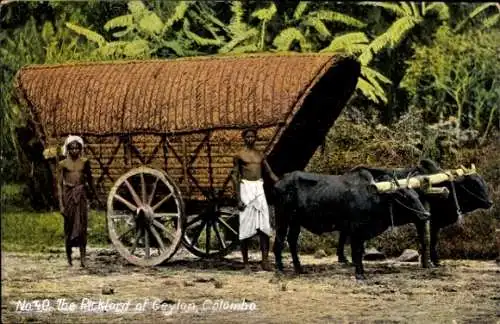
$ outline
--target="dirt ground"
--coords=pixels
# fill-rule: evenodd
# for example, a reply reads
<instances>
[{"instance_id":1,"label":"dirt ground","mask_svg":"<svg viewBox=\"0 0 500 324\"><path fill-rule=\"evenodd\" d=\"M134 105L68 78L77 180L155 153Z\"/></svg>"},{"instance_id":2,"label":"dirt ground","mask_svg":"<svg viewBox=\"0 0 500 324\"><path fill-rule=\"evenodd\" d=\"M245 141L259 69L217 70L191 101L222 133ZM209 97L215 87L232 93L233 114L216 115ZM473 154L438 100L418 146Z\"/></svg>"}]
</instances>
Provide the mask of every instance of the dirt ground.
<instances>
[{"instance_id":1,"label":"dirt ground","mask_svg":"<svg viewBox=\"0 0 500 324\"><path fill-rule=\"evenodd\" d=\"M289 272L284 278L277 278L274 273L259 271L258 254L252 254L253 272L249 275L242 274L239 253L234 253L220 261L201 260L181 250L167 265L153 268L140 268L127 263L110 248L106 249L90 249L88 257L88 268L80 268L78 259L72 268L67 267L63 251L43 254L2 253L2 323L34 322L55 323L114 323L118 322L159 323L171 322L222 323L357 323L361 322L394 323L500 323L500 267L493 261L466 261L444 260L444 267L437 269L421 269L417 263L400 263L393 260L366 262L367 281L361 283L354 280L352 268L339 265L334 257L300 256L308 275L292 276L289 254L285 259ZM75 248L75 258L79 254Z\"/></svg>"}]
</instances>

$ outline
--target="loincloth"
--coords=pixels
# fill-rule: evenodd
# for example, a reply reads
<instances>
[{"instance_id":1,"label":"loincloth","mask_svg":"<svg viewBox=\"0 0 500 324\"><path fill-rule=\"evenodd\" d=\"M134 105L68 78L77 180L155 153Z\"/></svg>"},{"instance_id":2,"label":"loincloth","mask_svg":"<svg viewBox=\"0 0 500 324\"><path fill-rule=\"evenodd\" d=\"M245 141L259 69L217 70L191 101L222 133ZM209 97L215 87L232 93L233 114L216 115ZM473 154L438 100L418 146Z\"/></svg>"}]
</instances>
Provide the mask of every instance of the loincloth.
<instances>
[{"instance_id":1,"label":"loincloth","mask_svg":"<svg viewBox=\"0 0 500 324\"><path fill-rule=\"evenodd\" d=\"M272 230L270 224L270 214L264 191L262 180L251 181L247 180L242 180L240 187L241 200L246 206L244 210L240 212L239 219L239 239L242 240L249 238L257 234L257 229L271 237Z\"/></svg>"},{"instance_id":2,"label":"loincloth","mask_svg":"<svg viewBox=\"0 0 500 324\"><path fill-rule=\"evenodd\" d=\"M77 246L87 243L87 233L88 211L85 185L67 186L65 185L63 189L64 222L64 231L66 240L69 242L71 246Z\"/></svg>"}]
</instances>

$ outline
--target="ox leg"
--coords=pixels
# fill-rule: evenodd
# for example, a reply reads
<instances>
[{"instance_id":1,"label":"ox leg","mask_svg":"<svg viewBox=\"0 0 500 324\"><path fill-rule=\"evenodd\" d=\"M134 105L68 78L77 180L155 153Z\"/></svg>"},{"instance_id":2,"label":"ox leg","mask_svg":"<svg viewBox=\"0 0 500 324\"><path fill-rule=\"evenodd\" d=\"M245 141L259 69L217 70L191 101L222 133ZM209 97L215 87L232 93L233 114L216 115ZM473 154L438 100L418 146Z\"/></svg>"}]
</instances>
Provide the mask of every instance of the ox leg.
<instances>
[{"instance_id":1,"label":"ox leg","mask_svg":"<svg viewBox=\"0 0 500 324\"><path fill-rule=\"evenodd\" d=\"M285 226L277 226L276 231L276 235L275 240L273 246L273 252L275 256L275 261L278 273L279 272L283 272L284 269L282 259L282 251L284 246L284 242L287 234L287 229L289 229Z\"/></svg>"},{"instance_id":2,"label":"ox leg","mask_svg":"<svg viewBox=\"0 0 500 324\"><path fill-rule=\"evenodd\" d=\"M269 271L271 270L269 264L268 256L269 252L270 238L265 233L261 232L259 234L260 240L260 244L262 256L262 269L265 271Z\"/></svg>"},{"instance_id":3,"label":"ox leg","mask_svg":"<svg viewBox=\"0 0 500 324\"><path fill-rule=\"evenodd\" d=\"M86 244L82 243L80 246L80 263L82 268L86 267L85 266L86 250Z\"/></svg>"},{"instance_id":4,"label":"ox leg","mask_svg":"<svg viewBox=\"0 0 500 324\"><path fill-rule=\"evenodd\" d=\"M292 258L294 269L297 274L301 274L304 273L303 269L302 269L298 255L298 240L300 233L300 225L292 225L289 230L287 238L287 242L288 242Z\"/></svg>"},{"instance_id":5,"label":"ox leg","mask_svg":"<svg viewBox=\"0 0 500 324\"><path fill-rule=\"evenodd\" d=\"M433 265L434 266L439 267L440 263L438 254L437 249L437 245L439 234L440 229L436 226L432 226L432 224L431 223L430 234L430 259Z\"/></svg>"},{"instance_id":6,"label":"ox leg","mask_svg":"<svg viewBox=\"0 0 500 324\"><path fill-rule=\"evenodd\" d=\"M345 232L341 231L340 230L338 243L337 250L338 262L346 264L349 264L349 262L345 256L345 250L344 252L345 247L346 239L347 241L347 236Z\"/></svg>"},{"instance_id":7,"label":"ox leg","mask_svg":"<svg viewBox=\"0 0 500 324\"><path fill-rule=\"evenodd\" d=\"M70 244L69 239L66 239L65 246L66 251L67 261L70 267L71 265L72 267L72 248Z\"/></svg>"},{"instance_id":8,"label":"ox leg","mask_svg":"<svg viewBox=\"0 0 500 324\"><path fill-rule=\"evenodd\" d=\"M430 263L428 249L429 248L428 241L429 239L428 222L417 222L416 225L420 246L421 264L423 268L428 268L430 267Z\"/></svg>"},{"instance_id":9,"label":"ox leg","mask_svg":"<svg viewBox=\"0 0 500 324\"><path fill-rule=\"evenodd\" d=\"M363 250L364 242L361 240L357 238L351 237L352 259L355 266L355 276L357 280L362 280L366 279L364 272L364 269L362 261L363 259Z\"/></svg>"}]
</instances>

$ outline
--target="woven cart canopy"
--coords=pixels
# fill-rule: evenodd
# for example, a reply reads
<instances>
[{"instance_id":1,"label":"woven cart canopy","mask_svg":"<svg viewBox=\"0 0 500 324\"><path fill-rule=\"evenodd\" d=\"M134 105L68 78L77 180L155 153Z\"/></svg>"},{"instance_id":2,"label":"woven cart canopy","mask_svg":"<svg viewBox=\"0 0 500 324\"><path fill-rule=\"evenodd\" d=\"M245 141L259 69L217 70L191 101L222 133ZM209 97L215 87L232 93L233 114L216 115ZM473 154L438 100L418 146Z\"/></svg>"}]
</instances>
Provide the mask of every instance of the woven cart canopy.
<instances>
[{"instance_id":1,"label":"woven cart canopy","mask_svg":"<svg viewBox=\"0 0 500 324\"><path fill-rule=\"evenodd\" d=\"M82 135L112 136L127 134L184 134L201 132L209 130L278 126L277 131L266 149L268 160L276 166L276 172L281 173L303 168L322 141L354 91L360 72L360 65L353 57L331 54L313 54L283 53L279 54L256 54L232 56L211 56L166 60L90 62L54 65L33 65L24 67L18 71L15 80L16 94L20 101L28 106L40 135L46 138L61 138L69 134Z\"/></svg>"},{"instance_id":2,"label":"woven cart canopy","mask_svg":"<svg viewBox=\"0 0 500 324\"><path fill-rule=\"evenodd\" d=\"M16 83L19 93L32 109L47 136L74 134L89 135L105 135L129 133L167 133L186 132L209 129L258 125L270 125L283 122L300 107L295 107L313 82L317 81L341 59L330 55L276 55L262 54L233 57L205 57L171 60L78 63L61 65L33 65L22 68L17 74Z\"/></svg>"}]
</instances>

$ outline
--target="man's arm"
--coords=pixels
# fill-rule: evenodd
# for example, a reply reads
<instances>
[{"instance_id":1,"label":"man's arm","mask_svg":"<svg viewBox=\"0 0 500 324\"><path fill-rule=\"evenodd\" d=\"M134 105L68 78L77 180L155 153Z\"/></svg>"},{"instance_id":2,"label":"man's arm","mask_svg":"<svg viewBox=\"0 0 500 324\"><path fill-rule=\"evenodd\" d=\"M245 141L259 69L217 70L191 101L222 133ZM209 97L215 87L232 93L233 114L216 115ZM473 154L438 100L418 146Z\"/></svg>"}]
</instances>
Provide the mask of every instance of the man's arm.
<instances>
[{"instance_id":1,"label":"man's arm","mask_svg":"<svg viewBox=\"0 0 500 324\"><path fill-rule=\"evenodd\" d=\"M279 181L279 179L272 170L268 163L266 159L263 159L263 163L266 170L271 178L275 183Z\"/></svg>"},{"instance_id":2,"label":"man's arm","mask_svg":"<svg viewBox=\"0 0 500 324\"><path fill-rule=\"evenodd\" d=\"M237 196L238 203L238 207L241 208L243 205L242 200L241 202L240 185L241 176L240 169L240 159L239 155L236 155L233 159L232 182L233 181L234 188Z\"/></svg>"},{"instance_id":3,"label":"man's arm","mask_svg":"<svg viewBox=\"0 0 500 324\"><path fill-rule=\"evenodd\" d=\"M57 183L58 193L59 206L60 212L64 215L63 195L62 190L63 190L64 172L64 160L57 165L57 173L58 179Z\"/></svg>"},{"instance_id":4,"label":"man's arm","mask_svg":"<svg viewBox=\"0 0 500 324\"><path fill-rule=\"evenodd\" d=\"M86 180L92 194L97 201L102 205L98 198L98 197L97 193L93 184L93 180L92 173L90 165L90 162L87 158L84 163L84 172Z\"/></svg>"}]
</instances>

